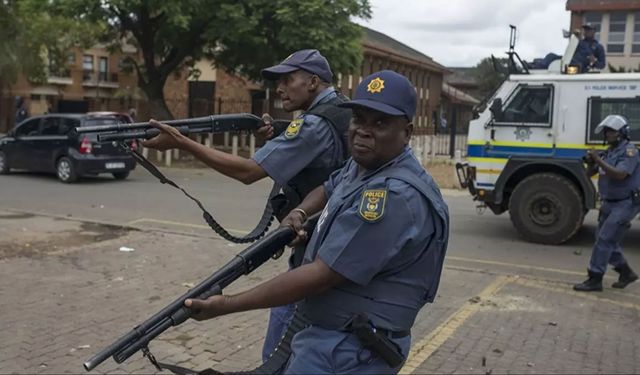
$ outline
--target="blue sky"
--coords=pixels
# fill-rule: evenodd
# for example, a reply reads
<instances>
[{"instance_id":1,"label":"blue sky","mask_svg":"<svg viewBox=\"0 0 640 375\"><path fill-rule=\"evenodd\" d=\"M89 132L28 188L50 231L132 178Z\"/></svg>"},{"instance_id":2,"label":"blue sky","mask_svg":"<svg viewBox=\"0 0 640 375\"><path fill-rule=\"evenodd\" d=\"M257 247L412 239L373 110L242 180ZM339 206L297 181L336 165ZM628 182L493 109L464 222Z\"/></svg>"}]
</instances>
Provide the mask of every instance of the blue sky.
<instances>
[{"instance_id":1,"label":"blue sky","mask_svg":"<svg viewBox=\"0 0 640 375\"><path fill-rule=\"evenodd\" d=\"M535 57L541 57L550 52L562 54L567 42L562 36L562 29L569 29L570 13L564 9L566 0L375 0L371 0L373 15L369 21L355 20L359 23L386 34L433 58L438 62L447 66L473 66L483 58L493 54L498 57L504 57L508 49L509 33L509 23L518 27L516 50L523 59L531 60Z\"/></svg>"}]
</instances>

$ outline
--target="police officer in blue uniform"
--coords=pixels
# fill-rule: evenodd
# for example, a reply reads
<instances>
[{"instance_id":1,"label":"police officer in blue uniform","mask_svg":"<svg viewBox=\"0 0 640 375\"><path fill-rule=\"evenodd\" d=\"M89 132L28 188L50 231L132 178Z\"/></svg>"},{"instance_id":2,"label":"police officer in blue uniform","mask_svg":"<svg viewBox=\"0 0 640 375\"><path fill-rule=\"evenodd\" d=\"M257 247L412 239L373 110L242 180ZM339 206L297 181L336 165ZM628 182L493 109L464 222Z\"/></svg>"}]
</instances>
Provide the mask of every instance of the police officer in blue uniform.
<instances>
[{"instance_id":1,"label":"police officer in blue uniform","mask_svg":"<svg viewBox=\"0 0 640 375\"><path fill-rule=\"evenodd\" d=\"M640 211L640 159L636 147L629 142L629 126L625 117L618 115L609 115L596 127L596 133L604 132L605 140L609 147L602 157L595 149L589 150L587 157L588 168L587 172L591 176L599 172L598 188L602 203L598 221L597 238L593 248L588 270L588 279L582 283L574 285L574 289L578 291L603 291L602 280L608 263L619 273L619 279L611 286L615 288L625 288L628 284L637 280L638 276L630 267L623 255L621 244L623 236L630 226L630 222Z\"/></svg>"},{"instance_id":2,"label":"police officer in blue uniform","mask_svg":"<svg viewBox=\"0 0 640 375\"><path fill-rule=\"evenodd\" d=\"M606 57L603 46L595 39L595 34L596 30L592 24L587 23L582 26L583 32L583 38L578 45L571 61L571 65L576 65L580 67L580 72L588 72L591 68L602 69L605 67Z\"/></svg>"},{"instance_id":3,"label":"police officer in blue uniform","mask_svg":"<svg viewBox=\"0 0 640 375\"><path fill-rule=\"evenodd\" d=\"M300 205L285 218L282 225L290 225L296 230L301 241L308 236L301 227L308 215L322 211L317 225L310 237L303 265L238 295L214 296L204 300L186 300L184 305L197 309L196 319L206 319L220 315L301 301L297 306L312 324L296 334L291 343L292 352L285 373L295 374L350 373L397 373L408 354L411 340L410 330L420 309L435 298L448 242L448 210L437 185L413 155L408 145L413 129L412 121L416 108L416 91L407 78L387 69L364 78L356 90L355 99L343 105L353 109L353 118L349 131L349 143L352 157L342 169L333 173L327 182L310 193Z\"/></svg>"},{"instance_id":4,"label":"police officer in blue uniform","mask_svg":"<svg viewBox=\"0 0 640 375\"><path fill-rule=\"evenodd\" d=\"M333 76L328 61L316 50L308 49L295 52L279 64L262 70L262 74L265 79L277 81L277 93L281 96L283 108L289 112L300 110L304 111L277 135L260 148L251 160L207 147L180 134L175 128L153 121L152 125L162 130L160 135L144 142L144 146L164 151L168 149L177 148L187 151L206 164L219 172L248 185L268 176L282 187L283 193L271 199L277 218L282 219L293 208L298 205L309 192L323 183L331 173L342 166L348 154L346 135L352 111L336 106L348 100L331 86ZM284 306L272 309L262 357L265 361L278 343L293 314L293 306ZM290 261L292 267L301 263L305 247L297 247ZM274 130L267 119L263 133L273 134Z\"/></svg>"}]
</instances>

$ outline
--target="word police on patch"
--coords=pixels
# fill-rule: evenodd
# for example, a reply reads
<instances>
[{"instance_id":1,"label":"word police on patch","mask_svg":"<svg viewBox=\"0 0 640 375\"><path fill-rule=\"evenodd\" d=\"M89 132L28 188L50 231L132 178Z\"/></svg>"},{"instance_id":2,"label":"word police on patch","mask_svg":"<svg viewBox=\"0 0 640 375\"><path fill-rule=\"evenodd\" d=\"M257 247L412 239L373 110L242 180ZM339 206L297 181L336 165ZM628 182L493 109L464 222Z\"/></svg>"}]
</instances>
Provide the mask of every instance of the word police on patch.
<instances>
[{"instance_id":1,"label":"word police on patch","mask_svg":"<svg viewBox=\"0 0 640 375\"><path fill-rule=\"evenodd\" d=\"M384 208L386 201L387 190L363 190L362 197L359 209L359 215L365 220L370 222L374 222L379 220L383 217L384 213Z\"/></svg>"},{"instance_id":2,"label":"word police on patch","mask_svg":"<svg viewBox=\"0 0 640 375\"><path fill-rule=\"evenodd\" d=\"M304 121L303 119L294 119L288 126L285 132L285 138L290 139L291 139L295 138L298 134Z\"/></svg>"}]
</instances>

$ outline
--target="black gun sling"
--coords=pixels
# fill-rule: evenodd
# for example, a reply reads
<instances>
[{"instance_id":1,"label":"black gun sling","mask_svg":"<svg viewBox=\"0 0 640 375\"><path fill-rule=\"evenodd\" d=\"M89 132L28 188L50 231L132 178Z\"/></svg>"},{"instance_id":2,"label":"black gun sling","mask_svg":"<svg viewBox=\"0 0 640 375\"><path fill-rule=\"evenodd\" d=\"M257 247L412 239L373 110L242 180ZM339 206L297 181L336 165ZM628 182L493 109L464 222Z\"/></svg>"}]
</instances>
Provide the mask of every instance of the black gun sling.
<instances>
[{"instance_id":1,"label":"black gun sling","mask_svg":"<svg viewBox=\"0 0 640 375\"><path fill-rule=\"evenodd\" d=\"M278 184L274 183L268 198L261 218L258 224L251 232L244 236L238 237L231 234L221 226L205 208L202 203L177 184L165 176L160 170L141 154L135 150L130 149L127 145L122 145L136 160L140 164L159 180L163 184L167 184L182 191L186 196L196 203L198 207L202 210L204 219L211 228L219 235L225 239L234 243L247 243L252 242L260 238L265 234L274 219L274 214L270 199L277 195L281 188Z\"/></svg>"},{"instance_id":2,"label":"black gun sling","mask_svg":"<svg viewBox=\"0 0 640 375\"><path fill-rule=\"evenodd\" d=\"M262 375L281 374L284 370L287 364L292 351L291 346L292 339L296 334L310 325L310 322L300 312L296 311L284 334L275 350L271 354L268 360L253 370L236 372L223 373L211 368L197 371L183 367L155 361L155 359L151 361L158 369L166 369L177 375L218 375L222 374L233 375Z\"/></svg>"}]
</instances>

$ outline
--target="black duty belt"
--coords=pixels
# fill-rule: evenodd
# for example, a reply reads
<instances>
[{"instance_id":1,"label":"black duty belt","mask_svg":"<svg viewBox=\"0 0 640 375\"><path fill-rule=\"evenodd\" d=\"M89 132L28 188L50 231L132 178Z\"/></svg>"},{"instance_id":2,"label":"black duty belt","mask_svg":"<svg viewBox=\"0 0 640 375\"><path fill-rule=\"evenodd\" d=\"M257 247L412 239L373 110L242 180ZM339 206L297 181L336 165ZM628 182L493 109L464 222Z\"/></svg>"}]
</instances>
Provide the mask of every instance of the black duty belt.
<instances>
[{"instance_id":1,"label":"black duty belt","mask_svg":"<svg viewBox=\"0 0 640 375\"><path fill-rule=\"evenodd\" d=\"M627 198L613 199L609 199L607 198L603 199L603 201L613 203L627 200L631 198L632 197L625 197Z\"/></svg>"}]
</instances>

